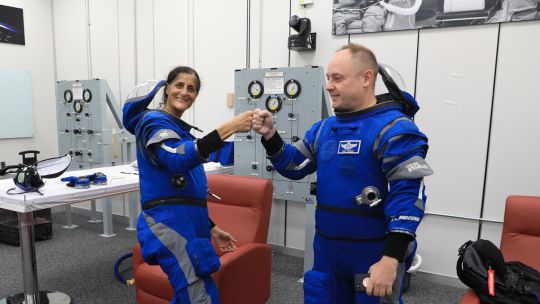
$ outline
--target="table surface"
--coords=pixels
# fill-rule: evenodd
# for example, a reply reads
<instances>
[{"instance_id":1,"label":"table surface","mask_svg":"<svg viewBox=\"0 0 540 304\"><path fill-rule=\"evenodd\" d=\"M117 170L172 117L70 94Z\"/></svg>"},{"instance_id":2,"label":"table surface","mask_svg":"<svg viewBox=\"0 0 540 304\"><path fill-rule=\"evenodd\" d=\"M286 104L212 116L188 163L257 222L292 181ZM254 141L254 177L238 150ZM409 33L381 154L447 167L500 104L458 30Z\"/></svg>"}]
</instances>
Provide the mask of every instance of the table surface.
<instances>
[{"instance_id":1,"label":"table surface","mask_svg":"<svg viewBox=\"0 0 540 304\"><path fill-rule=\"evenodd\" d=\"M13 180L9 179L0 180L0 208L14 211L22 213L64 205L112 195L135 191L139 190L139 180L137 170L130 165L121 165L117 166L96 168L65 172L59 177L51 179L43 179L45 185L38 190L44 195L34 192L10 195L5 192L9 189L15 187ZM62 182L60 178L71 176L84 176L93 174L97 172L103 172L107 177L107 185L91 185L86 189L78 189L66 186L67 182ZM23 191L17 188L13 192Z\"/></svg>"},{"instance_id":2,"label":"table surface","mask_svg":"<svg viewBox=\"0 0 540 304\"><path fill-rule=\"evenodd\" d=\"M22 213L85 201L92 199L130 192L139 190L139 180L138 171L130 164L114 166L88 169L73 171L67 171L59 177L51 179L44 179L45 185L38 190L44 195L34 192L10 195L5 192L9 189L15 187L13 180L9 179L0 180L0 208L17 212ZM84 176L93 174L97 172L103 172L107 177L108 184L104 185L91 185L86 189L77 189L66 186L67 182L62 182L60 178L71 176ZM225 167L217 166L210 163L204 164L206 173L231 173L233 167ZM17 187L14 192L22 191Z\"/></svg>"}]
</instances>

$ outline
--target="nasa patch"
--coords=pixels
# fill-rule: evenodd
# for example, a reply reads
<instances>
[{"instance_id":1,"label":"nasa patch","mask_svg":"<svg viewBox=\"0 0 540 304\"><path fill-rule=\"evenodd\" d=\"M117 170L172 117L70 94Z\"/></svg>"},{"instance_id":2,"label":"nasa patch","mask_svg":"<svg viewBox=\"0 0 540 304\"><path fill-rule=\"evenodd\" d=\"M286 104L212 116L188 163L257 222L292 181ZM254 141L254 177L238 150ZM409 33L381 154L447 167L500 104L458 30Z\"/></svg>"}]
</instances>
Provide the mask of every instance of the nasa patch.
<instances>
[{"instance_id":1,"label":"nasa patch","mask_svg":"<svg viewBox=\"0 0 540 304\"><path fill-rule=\"evenodd\" d=\"M338 154L359 154L360 150L361 140L344 140L339 142L338 150Z\"/></svg>"}]
</instances>

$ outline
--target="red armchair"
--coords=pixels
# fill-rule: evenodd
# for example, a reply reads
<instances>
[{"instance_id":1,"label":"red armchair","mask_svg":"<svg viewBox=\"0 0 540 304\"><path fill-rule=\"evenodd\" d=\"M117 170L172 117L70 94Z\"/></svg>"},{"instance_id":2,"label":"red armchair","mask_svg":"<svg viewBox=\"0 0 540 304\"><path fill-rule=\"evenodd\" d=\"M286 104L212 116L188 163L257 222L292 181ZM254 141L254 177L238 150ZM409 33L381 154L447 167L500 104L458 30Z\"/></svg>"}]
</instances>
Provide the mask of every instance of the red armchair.
<instances>
[{"instance_id":1,"label":"red armchair","mask_svg":"<svg viewBox=\"0 0 540 304\"><path fill-rule=\"evenodd\" d=\"M540 271L540 259L537 254L540 252L540 225L537 223L540 218L540 197L526 196L509 196L506 201L503 228L501 240L501 250L506 261L520 261ZM461 300L460 304L480 304L479 299L473 291L469 289Z\"/></svg>"},{"instance_id":2,"label":"red armchair","mask_svg":"<svg viewBox=\"0 0 540 304\"><path fill-rule=\"evenodd\" d=\"M220 256L221 267L213 276L219 291L220 303L225 304L251 304L266 303L270 297L271 267L271 246L266 244L272 203L272 184L270 180L230 175L207 174L209 189L221 198L220 202L208 196L208 205L210 216L215 223L224 230L231 233L238 241L238 250ZM140 252L140 247L137 243L133 252L133 269L136 286L136 298L138 304L169 304L172 298L173 291L164 272L158 266L145 263Z\"/></svg>"}]
</instances>

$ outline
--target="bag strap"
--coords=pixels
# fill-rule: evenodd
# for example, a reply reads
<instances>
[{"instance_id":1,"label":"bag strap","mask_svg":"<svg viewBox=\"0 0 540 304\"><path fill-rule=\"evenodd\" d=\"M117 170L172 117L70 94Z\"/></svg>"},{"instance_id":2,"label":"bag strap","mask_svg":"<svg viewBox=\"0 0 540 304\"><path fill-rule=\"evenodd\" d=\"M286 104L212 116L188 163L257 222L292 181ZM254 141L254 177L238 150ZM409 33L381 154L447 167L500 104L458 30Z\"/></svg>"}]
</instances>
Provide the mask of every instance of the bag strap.
<instances>
[{"instance_id":1,"label":"bag strap","mask_svg":"<svg viewBox=\"0 0 540 304\"><path fill-rule=\"evenodd\" d=\"M470 240L466 242L458 249L458 257L459 255L456 265L456 272L457 274L459 279L467 285L469 285L468 279L464 273L463 264L465 250L474 242Z\"/></svg>"}]
</instances>

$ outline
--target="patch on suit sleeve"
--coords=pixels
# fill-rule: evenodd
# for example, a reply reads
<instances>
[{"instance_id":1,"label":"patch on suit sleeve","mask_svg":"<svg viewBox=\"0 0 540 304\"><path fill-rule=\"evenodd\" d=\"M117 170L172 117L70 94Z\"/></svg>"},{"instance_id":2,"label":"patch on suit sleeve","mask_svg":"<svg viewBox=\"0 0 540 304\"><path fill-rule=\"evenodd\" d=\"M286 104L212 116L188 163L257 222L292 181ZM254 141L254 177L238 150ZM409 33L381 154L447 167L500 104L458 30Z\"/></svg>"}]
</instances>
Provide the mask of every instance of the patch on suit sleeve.
<instances>
[{"instance_id":1,"label":"patch on suit sleeve","mask_svg":"<svg viewBox=\"0 0 540 304\"><path fill-rule=\"evenodd\" d=\"M343 140L339 142L338 150L338 154L359 154L360 152L361 140Z\"/></svg>"}]
</instances>

